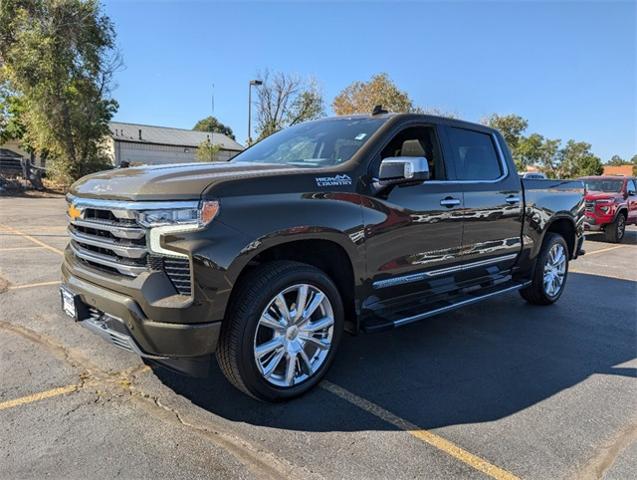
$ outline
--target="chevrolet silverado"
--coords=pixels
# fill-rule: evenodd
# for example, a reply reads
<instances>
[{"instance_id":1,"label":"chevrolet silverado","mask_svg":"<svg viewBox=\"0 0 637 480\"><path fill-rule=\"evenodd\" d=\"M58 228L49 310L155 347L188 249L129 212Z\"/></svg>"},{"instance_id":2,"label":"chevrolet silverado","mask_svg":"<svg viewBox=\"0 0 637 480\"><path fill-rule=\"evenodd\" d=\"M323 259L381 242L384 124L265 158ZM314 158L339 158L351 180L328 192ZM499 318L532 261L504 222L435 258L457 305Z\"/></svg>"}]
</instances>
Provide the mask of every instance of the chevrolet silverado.
<instances>
[{"instance_id":1,"label":"chevrolet silverado","mask_svg":"<svg viewBox=\"0 0 637 480\"><path fill-rule=\"evenodd\" d=\"M516 291L530 304L549 305L558 300L564 290L570 261L582 253L584 209L583 186L580 181L520 179L502 134L483 125L419 114L391 114L378 110L374 114L323 119L294 126L258 142L228 162L163 165L110 170L86 176L75 183L67 196L70 240L62 268L61 302L66 313L116 346L173 369L195 375L205 375L214 353L222 372L235 387L256 398L273 402L304 394L321 380L332 362L344 331L354 334L401 326Z\"/></svg>"}]
</instances>

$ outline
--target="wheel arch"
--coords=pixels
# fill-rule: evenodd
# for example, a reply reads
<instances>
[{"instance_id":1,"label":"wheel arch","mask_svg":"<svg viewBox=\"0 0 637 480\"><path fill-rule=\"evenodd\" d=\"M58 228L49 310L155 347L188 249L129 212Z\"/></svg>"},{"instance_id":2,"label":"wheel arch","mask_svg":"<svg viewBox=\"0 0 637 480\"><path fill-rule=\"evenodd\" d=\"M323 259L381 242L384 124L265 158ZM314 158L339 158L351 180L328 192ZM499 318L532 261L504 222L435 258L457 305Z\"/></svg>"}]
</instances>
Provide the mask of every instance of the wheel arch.
<instances>
[{"instance_id":1,"label":"wheel arch","mask_svg":"<svg viewBox=\"0 0 637 480\"><path fill-rule=\"evenodd\" d=\"M569 251L569 258L573 259L576 253L575 253L577 238L577 229L574 220L569 216L563 215L565 216L556 216L547 226L543 235L542 244L543 245L547 237L546 233L555 233L561 235L566 241Z\"/></svg>"},{"instance_id":2,"label":"wheel arch","mask_svg":"<svg viewBox=\"0 0 637 480\"><path fill-rule=\"evenodd\" d=\"M628 207L625 205L623 205L619 207L615 213L615 215L613 221L615 221L618 217L620 214L624 214L624 215L627 220L628 216Z\"/></svg>"},{"instance_id":3,"label":"wheel arch","mask_svg":"<svg viewBox=\"0 0 637 480\"><path fill-rule=\"evenodd\" d=\"M311 265L325 272L334 282L342 297L346 321L346 329L355 333L358 329L356 298L357 279L361 273L356 271L362 267L353 259L357 258L354 244L348 238L351 248L347 248L339 236L322 235L320 238L308 236L292 239L277 237L277 241L267 241L254 248L249 254L235 261L235 265L231 267L233 288L226 306L226 313L228 307L232 302L237 286L257 267L265 262L279 260L291 260ZM255 245L260 242L254 242L250 245Z\"/></svg>"}]
</instances>

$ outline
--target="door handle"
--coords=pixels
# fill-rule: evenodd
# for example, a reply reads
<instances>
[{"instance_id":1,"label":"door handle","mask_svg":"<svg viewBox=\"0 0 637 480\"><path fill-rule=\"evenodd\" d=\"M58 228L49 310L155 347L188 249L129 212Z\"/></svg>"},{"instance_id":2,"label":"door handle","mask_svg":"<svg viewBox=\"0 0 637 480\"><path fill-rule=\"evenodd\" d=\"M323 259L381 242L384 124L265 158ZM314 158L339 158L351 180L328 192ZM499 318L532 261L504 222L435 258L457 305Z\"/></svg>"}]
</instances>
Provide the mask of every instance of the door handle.
<instances>
[{"instance_id":1,"label":"door handle","mask_svg":"<svg viewBox=\"0 0 637 480\"><path fill-rule=\"evenodd\" d=\"M460 204L460 200L452 197L448 197L441 200L440 203L441 206L452 207L456 206Z\"/></svg>"},{"instance_id":2,"label":"door handle","mask_svg":"<svg viewBox=\"0 0 637 480\"><path fill-rule=\"evenodd\" d=\"M506 196L505 202L511 205L516 204L520 202L520 197L516 195L511 195L507 197Z\"/></svg>"}]
</instances>

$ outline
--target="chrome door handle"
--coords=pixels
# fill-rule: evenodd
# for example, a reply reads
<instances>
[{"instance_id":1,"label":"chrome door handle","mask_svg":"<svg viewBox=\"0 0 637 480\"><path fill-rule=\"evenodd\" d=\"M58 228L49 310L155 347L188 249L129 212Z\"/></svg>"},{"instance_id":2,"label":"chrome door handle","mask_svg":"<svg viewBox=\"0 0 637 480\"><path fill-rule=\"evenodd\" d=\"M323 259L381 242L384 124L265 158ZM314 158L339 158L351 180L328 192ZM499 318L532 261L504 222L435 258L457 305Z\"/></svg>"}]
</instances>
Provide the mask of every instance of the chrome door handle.
<instances>
[{"instance_id":1,"label":"chrome door handle","mask_svg":"<svg viewBox=\"0 0 637 480\"><path fill-rule=\"evenodd\" d=\"M505 198L506 203L511 204L511 205L516 204L520 202L520 198L519 196L515 196L511 195L513 196L509 196Z\"/></svg>"},{"instance_id":2,"label":"chrome door handle","mask_svg":"<svg viewBox=\"0 0 637 480\"><path fill-rule=\"evenodd\" d=\"M440 203L441 206L451 207L456 206L460 204L460 200L453 198L449 197L441 200Z\"/></svg>"}]
</instances>

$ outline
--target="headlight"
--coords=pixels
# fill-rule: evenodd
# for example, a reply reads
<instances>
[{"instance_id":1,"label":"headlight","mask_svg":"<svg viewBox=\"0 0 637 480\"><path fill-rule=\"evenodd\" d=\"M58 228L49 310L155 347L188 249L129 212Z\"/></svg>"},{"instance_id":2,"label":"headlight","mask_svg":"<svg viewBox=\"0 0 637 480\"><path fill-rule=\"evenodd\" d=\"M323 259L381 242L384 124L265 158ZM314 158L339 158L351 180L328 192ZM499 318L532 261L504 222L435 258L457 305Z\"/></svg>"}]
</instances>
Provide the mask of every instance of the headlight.
<instances>
[{"instance_id":1,"label":"headlight","mask_svg":"<svg viewBox=\"0 0 637 480\"><path fill-rule=\"evenodd\" d=\"M137 219L139 223L146 227L173 226L181 225L194 226L197 228L201 228L209 224L217 214L219 210L219 205L217 201L203 201L197 207L183 208L157 209L141 211L137 212Z\"/></svg>"},{"instance_id":2,"label":"headlight","mask_svg":"<svg viewBox=\"0 0 637 480\"><path fill-rule=\"evenodd\" d=\"M142 211L138 212L138 222L146 227L150 227L149 232L149 247L152 252L175 257L188 258L185 254L164 248L161 241L162 236L168 234L175 234L189 232L198 230L206 226L215 218L219 211L219 203L216 201L202 201L198 207L167 209L159 209Z\"/></svg>"}]
</instances>

